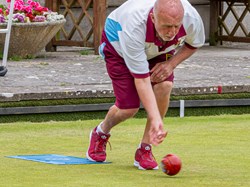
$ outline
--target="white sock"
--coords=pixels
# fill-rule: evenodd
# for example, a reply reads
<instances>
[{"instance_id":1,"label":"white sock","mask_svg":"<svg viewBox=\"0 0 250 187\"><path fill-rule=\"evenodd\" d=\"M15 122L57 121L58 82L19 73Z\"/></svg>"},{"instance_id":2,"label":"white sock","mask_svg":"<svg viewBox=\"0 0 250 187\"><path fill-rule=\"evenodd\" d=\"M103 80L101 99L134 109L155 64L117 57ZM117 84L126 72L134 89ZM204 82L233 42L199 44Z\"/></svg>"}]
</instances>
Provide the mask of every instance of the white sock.
<instances>
[{"instance_id":1,"label":"white sock","mask_svg":"<svg viewBox=\"0 0 250 187\"><path fill-rule=\"evenodd\" d=\"M143 143L140 143L138 147L139 148L141 148L141 144ZM152 148L152 144L147 144L150 145Z\"/></svg>"},{"instance_id":2,"label":"white sock","mask_svg":"<svg viewBox=\"0 0 250 187\"><path fill-rule=\"evenodd\" d=\"M96 132L99 133L104 133L105 134L102 129L101 127L102 123L102 121L97 127L97 128Z\"/></svg>"},{"instance_id":3,"label":"white sock","mask_svg":"<svg viewBox=\"0 0 250 187\"><path fill-rule=\"evenodd\" d=\"M138 146L138 148L141 148L141 142Z\"/></svg>"},{"instance_id":4,"label":"white sock","mask_svg":"<svg viewBox=\"0 0 250 187\"><path fill-rule=\"evenodd\" d=\"M97 127L96 133L97 131L97 133L110 134L110 131L109 133L105 133L102 129L101 126L103 122L101 122Z\"/></svg>"}]
</instances>

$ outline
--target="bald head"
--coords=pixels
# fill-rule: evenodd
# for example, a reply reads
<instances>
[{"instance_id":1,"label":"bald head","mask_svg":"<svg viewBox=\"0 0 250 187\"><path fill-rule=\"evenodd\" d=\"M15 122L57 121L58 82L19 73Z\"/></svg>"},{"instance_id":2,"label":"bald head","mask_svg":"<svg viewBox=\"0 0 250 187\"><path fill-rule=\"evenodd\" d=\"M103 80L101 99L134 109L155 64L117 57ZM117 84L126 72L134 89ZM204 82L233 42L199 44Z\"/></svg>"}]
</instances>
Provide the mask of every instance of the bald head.
<instances>
[{"instance_id":1,"label":"bald head","mask_svg":"<svg viewBox=\"0 0 250 187\"><path fill-rule=\"evenodd\" d=\"M172 40L179 31L180 27L181 27L184 15L184 9L181 0L157 0L155 3L151 17L158 35L165 41L169 41Z\"/></svg>"},{"instance_id":2,"label":"bald head","mask_svg":"<svg viewBox=\"0 0 250 187\"><path fill-rule=\"evenodd\" d=\"M155 15L162 16L169 16L173 17L177 19L182 19L184 14L184 10L182 4L180 0L157 0L155 3L154 7L154 11Z\"/></svg>"}]
</instances>

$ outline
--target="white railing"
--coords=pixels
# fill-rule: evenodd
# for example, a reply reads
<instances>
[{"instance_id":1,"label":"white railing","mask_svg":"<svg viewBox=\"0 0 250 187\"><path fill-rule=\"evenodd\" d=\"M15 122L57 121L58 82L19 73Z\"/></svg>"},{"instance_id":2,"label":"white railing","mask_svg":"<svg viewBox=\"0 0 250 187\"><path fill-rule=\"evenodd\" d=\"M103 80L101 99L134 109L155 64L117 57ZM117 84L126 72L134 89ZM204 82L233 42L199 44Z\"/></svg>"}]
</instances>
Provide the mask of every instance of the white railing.
<instances>
[{"instance_id":1,"label":"white railing","mask_svg":"<svg viewBox=\"0 0 250 187\"><path fill-rule=\"evenodd\" d=\"M14 4L15 0L11 0L10 6L10 10L7 24L7 28L3 29L0 29L0 33L2 33L6 34L4 48L3 57L2 66L0 66L0 76L4 76L7 72L7 62L9 46L11 30L12 24L12 20L14 8Z\"/></svg>"}]
</instances>

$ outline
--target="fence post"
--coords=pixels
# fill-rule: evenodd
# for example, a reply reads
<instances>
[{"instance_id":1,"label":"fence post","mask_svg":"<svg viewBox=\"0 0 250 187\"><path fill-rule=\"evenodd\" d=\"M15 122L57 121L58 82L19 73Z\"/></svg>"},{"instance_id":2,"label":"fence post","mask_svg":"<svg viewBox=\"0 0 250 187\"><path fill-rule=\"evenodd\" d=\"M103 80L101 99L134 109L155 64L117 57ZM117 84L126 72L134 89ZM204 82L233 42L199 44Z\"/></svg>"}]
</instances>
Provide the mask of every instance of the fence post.
<instances>
[{"instance_id":1,"label":"fence post","mask_svg":"<svg viewBox=\"0 0 250 187\"><path fill-rule=\"evenodd\" d=\"M93 3L93 9L94 19L93 23L94 37L94 42L93 40L94 46L95 54L98 54L98 48L100 44L102 32L106 18L106 12L107 0L94 0Z\"/></svg>"},{"instance_id":2,"label":"fence post","mask_svg":"<svg viewBox=\"0 0 250 187\"><path fill-rule=\"evenodd\" d=\"M186 115L184 114L185 112L185 101L184 100L180 100L180 117L182 118Z\"/></svg>"},{"instance_id":3,"label":"fence post","mask_svg":"<svg viewBox=\"0 0 250 187\"><path fill-rule=\"evenodd\" d=\"M55 12L58 12L59 10L59 1L61 0L45 0L45 7L46 7ZM53 46L53 42L55 41L55 37L53 37L51 41L45 46L45 50L51 52L55 52L57 48L54 44Z\"/></svg>"},{"instance_id":4,"label":"fence post","mask_svg":"<svg viewBox=\"0 0 250 187\"><path fill-rule=\"evenodd\" d=\"M216 46L218 41L218 24L219 8L219 3L222 3L216 0L212 0L211 2L210 0L210 29L209 44L212 46Z\"/></svg>"}]
</instances>

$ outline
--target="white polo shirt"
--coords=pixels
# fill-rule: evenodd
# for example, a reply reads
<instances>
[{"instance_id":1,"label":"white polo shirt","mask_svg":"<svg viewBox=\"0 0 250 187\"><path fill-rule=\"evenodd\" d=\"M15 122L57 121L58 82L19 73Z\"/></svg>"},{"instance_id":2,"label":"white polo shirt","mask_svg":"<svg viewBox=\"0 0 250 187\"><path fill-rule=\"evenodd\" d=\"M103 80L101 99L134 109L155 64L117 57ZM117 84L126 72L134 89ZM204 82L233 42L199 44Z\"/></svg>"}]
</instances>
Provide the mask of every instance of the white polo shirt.
<instances>
[{"instance_id":1,"label":"white polo shirt","mask_svg":"<svg viewBox=\"0 0 250 187\"><path fill-rule=\"evenodd\" d=\"M153 7L156 0L128 0L109 15L106 21L104 30L109 41L120 56L123 57L126 64L131 73L140 75L150 73L148 61L153 58L162 54L173 54L177 47L184 43L191 48L199 48L204 44L205 40L204 28L202 20L200 16L193 6L186 0L181 0L184 8L184 13L183 24L178 33L173 40L164 45L160 42L156 36L154 25L150 19L149 14Z\"/></svg>"}]
</instances>

